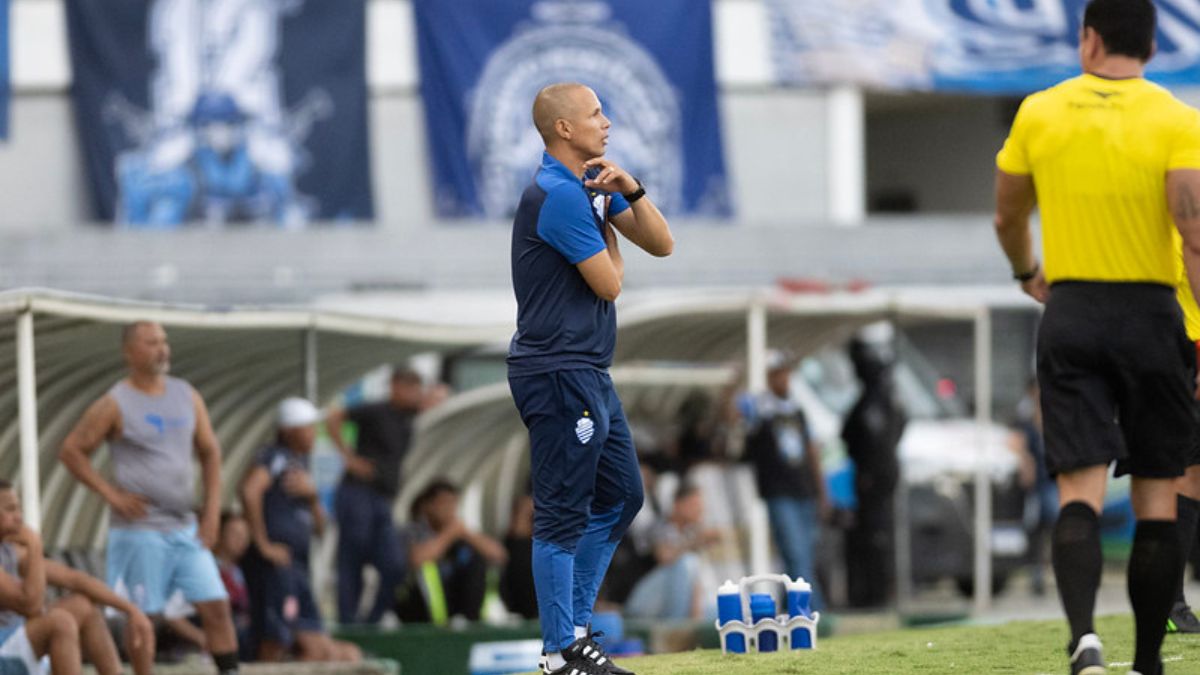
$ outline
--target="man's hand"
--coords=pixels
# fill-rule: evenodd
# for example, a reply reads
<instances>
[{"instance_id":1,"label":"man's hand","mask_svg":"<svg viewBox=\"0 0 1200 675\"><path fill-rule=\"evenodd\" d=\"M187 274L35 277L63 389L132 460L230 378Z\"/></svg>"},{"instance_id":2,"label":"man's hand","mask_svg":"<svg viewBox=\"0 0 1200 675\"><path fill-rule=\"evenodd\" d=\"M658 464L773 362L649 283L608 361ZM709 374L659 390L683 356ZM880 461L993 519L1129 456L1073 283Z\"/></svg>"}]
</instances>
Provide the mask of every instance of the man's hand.
<instances>
[{"instance_id":1,"label":"man's hand","mask_svg":"<svg viewBox=\"0 0 1200 675\"><path fill-rule=\"evenodd\" d=\"M585 186L611 193L627 194L636 191L639 185L635 178L612 161L602 157L598 157L586 161L583 166L586 171L594 167L601 167L600 173L594 178L585 182Z\"/></svg>"},{"instance_id":2,"label":"man's hand","mask_svg":"<svg viewBox=\"0 0 1200 675\"><path fill-rule=\"evenodd\" d=\"M462 519L456 517L450 524L448 524L445 531L456 540L466 537L470 532L470 530Z\"/></svg>"},{"instance_id":3,"label":"man's hand","mask_svg":"<svg viewBox=\"0 0 1200 675\"><path fill-rule=\"evenodd\" d=\"M819 522L826 523L831 522L833 514L833 505L826 495L823 494L818 497L818 516Z\"/></svg>"},{"instance_id":4,"label":"man's hand","mask_svg":"<svg viewBox=\"0 0 1200 675\"><path fill-rule=\"evenodd\" d=\"M286 494L291 497L312 501L316 500L318 495L316 487L309 473L305 471L297 469L291 469L286 472L284 476L282 485Z\"/></svg>"},{"instance_id":5,"label":"man's hand","mask_svg":"<svg viewBox=\"0 0 1200 675\"><path fill-rule=\"evenodd\" d=\"M26 549L39 552L43 550L43 544L40 535L34 530L27 525L22 525L21 529L6 539L11 542L20 545Z\"/></svg>"},{"instance_id":6,"label":"man's hand","mask_svg":"<svg viewBox=\"0 0 1200 675\"><path fill-rule=\"evenodd\" d=\"M126 520L134 521L146 518L148 501L146 497L129 492L117 487L113 487L110 494L106 496L106 501L115 512Z\"/></svg>"},{"instance_id":7,"label":"man's hand","mask_svg":"<svg viewBox=\"0 0 1200 675\"><path fill-rule=\"evenodd\" d=\"M1050 290L1045 278L1043 269L1039 268L1032 279L1021 283L1021 290L1040 303L1044 304L1048 300L1049 296Z\"/></svg>"},{"instance_id":8,"label":"man's hand","mask_svg":"<svg viewBox=\"0 0 1200 675\"><path fill-rule=\"evenodd\" d=\"M211 550L216 545L219 535L219 514L215 513L211 515L206 513L200 520L197 530L197 537L204 547Z\"/></svg>"},{"instance_id":9,"label":"man's hand","mask_svg":"<svg viewBox=\"0 0 1200 675\"><path fill-rule=\"evenodd\" d=\"M150 644L154 639L154 628L152 623L143 612L135 608L128 616L128 629L130 632L130 646L134 649L139 649L144 645Z\"/></svg>"},{"instance_id":10,"label":"man's hand","mask_svg":"<svg viewBox=\"0 0 1200 675\"><path fill-rule=\"evenodd\" d=\"M345 456L345 468L346 472L360 480L369 482L375 478L376 472L375 466L373 462L358 455L349 454Z\"/></svg>"},{"instance_id":11,"label":"man's hand","mask_svg":"<svg viewBox=\"0 0 1200 675\"><path fill-rule=\"evenodd\" d=\"M698 544L700 548L706 548L717 544L721 542L723 538L721 530L714 528L707 528L702 530L698 539Z\"/></svg>"},{"instance_id":12,"label":"man's hand","mask_svg":"<svg viewBox=\"0 0 1200 675\"><path fill-rule=\"evenodd\" d=\"M269 542L265 545L260 545L259 548L263 557L277 567L286 567L290 565L291 561L290 550L283 544L273 542Z\"/></svg>"}]
</instances>

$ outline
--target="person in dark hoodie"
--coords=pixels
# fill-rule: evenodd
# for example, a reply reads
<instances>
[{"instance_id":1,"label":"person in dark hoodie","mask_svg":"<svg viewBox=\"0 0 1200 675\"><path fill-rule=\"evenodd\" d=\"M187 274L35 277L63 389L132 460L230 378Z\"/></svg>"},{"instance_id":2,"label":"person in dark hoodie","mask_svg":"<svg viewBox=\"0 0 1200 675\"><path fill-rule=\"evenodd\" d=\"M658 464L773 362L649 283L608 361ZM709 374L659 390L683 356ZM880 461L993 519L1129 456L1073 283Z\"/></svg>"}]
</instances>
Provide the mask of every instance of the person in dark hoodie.
<instances>
[{"instance_id":1,"label":"person in dark hoodie","mask_svg":"<svg viewBox=\"0 0 1200 675\"><path fill-rule=\"evenodd\" d=\"M842 436L848 454L855 464L855 488L857 507L853 526L847 534L846 551L849 603L857 608L886 605L891 593L894 547L893 537L894 495L899 476L897 448L907 422L906 414L895 396L891 361L878 347L856 338L849 346L849 355L861 385L860 396L844 421Z\"/></svg>"}]
</instances>

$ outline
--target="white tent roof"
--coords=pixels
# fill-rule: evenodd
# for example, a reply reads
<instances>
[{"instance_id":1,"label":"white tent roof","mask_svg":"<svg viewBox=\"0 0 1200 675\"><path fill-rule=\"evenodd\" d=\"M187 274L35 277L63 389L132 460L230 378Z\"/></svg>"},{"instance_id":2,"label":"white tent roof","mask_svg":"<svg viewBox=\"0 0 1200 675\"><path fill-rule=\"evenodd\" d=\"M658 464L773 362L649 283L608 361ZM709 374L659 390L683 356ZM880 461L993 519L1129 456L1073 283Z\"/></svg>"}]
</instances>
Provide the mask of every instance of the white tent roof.
<instances>
[{"instance_id":1,"label":"white tent roof","mask_svg":"<svg viewBox=\"0 0 1200 675\"><path fill-rule=\"evenodd\" d=\"M124 375L119 346L120 326L136 320L155 320L166 326L173 350L172 373L191 382L205 397L225 453L223 472L226 497L230 497L250 455L269 436L275 404L286 395L310 394L323 402L381 364L403 360L417 353L465 349L506 338L506 329L423 324L300 309L239 308L210 308L124 301L38 290L0 292L0 357L0 413L0 454L0 476L16 478L19 465L16 342L15 316L32 311L35 339L40 481L42 493L43 531L50 535L49 547L95 546L102 542L106 510L96 496L79 486L57 462L57 449L85 408ZM313 346L316 355L311 372L306 354Z\"/></svg>"},{"instance_id":2,"label":"white tent roof","mask_svg":"<svg viewBox=\"0 0 1200 675\"><path fill-rule=\"evenodd\" d=\"M86 406L123 375L118 339L121 325L137 320L154 320L165 324L173 347L173 373L193 383L206 398L226 455L223 471L227 499L250 456L269 434L274 406L283 396L306 393L323 403L374 367L429 351L446 352L505 345L511 335L513 311L510 293L473 293L469 311L453 316L436 308L450 303L427 294L414 303L375 303L373 315L305 308L209 307L127 301L34 289L0 292L0 345L0 395L0 448L0 476L18 476L17 316L32 313L36 361L38 453L44 530L50 547L98 546L102 539L107 510L94 495L78 486L57 462L57 448ZM972 319L988 307L1031 307L1014 289L876 289L859 293L796 294L760 289L663 291L627 294L619 308L617 363L678 362L726 363L746 357L748 316L758 307L766 315L768 343L803 355L849 336L858 327L877 320ZM406 462L408 481L396 508L402 509L428 478L445 475L466 485L476 481L488 494L485 513L508 508L505 499L521 472L527 442L504 383L460 394L422 418L418 439ZM723 368L688 369L643 367L613 370L628 409L656 415L675 410L681 397L695 388L711 389L728 380ZM441 323L421 322L432 315Z\"/></svg>"}]
</instances>

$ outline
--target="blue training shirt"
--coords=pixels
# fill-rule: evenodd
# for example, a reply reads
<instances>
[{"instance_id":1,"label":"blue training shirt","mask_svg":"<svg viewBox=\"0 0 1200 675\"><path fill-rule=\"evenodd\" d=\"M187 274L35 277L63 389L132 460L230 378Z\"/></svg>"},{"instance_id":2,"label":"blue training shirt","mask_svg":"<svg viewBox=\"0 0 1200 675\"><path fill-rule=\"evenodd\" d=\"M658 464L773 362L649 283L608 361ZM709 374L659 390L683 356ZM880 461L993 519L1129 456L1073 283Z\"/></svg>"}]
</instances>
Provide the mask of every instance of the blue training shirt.
<instances>
[{"instance_id":1,"label":"blue training shirt","mask_svg":"<svg viewBox=\"0 0 1200 675\"><path fill-rule=\"evenodd\" d=\"M512 279L518 306L517 329L512 340L507 361L510 376L524 376L571 369L607 369L611 364L615 341L616 322L614 304L596 296L575 266L607 248L603 233L606 220L630 208L623 196L590 190L563 164L545 152L540 170L522 196L514 218L512 245Z\"/></svg>"}]
</instances>

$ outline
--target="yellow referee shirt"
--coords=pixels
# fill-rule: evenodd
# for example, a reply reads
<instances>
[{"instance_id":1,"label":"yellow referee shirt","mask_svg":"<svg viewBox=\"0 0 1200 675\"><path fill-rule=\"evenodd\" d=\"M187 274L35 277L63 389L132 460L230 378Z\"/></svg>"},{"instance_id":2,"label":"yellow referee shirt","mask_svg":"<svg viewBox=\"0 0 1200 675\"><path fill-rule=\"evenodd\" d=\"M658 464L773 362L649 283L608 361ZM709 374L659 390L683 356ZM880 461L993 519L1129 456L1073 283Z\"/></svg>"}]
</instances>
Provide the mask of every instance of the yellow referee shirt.
<instances>
[{"instance_id":1,"label":"yellow referee shirt","mask_svg":"<svg viewBox=\"0 0 1200 675\"><path fill-rule=\"evenodd\" d=\"M1168 90L1142 79L1110 80L1086 74L1027 97L1016 115L1010 135L997 157L997 168L1012 175L1032 175L1041 212L1045 277L1050 284L1062 280L1153 282L1175 287L1179 280L1178 250L1172 243L1173 226L1165 192L1165 173L1177 169L1200 169L1200 112L1177 100Z\"/></svg>"}]
</instances>

